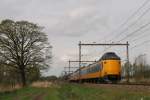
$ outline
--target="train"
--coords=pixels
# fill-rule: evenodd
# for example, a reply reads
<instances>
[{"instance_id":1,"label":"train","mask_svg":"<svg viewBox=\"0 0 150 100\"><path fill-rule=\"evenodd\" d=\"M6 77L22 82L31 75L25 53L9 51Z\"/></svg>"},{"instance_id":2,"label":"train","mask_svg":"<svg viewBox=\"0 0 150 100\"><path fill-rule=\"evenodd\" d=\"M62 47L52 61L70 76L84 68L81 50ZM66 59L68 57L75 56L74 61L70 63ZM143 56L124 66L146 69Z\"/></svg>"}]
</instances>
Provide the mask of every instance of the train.
<instances>
[{"instance_id":1,"label":"train","mask_svg":"<svg viewBox=\"0 0 150 100\"><path fill-rule=\"evenodd\" d=\"M78 69L69 75L68 80L71 82L92 82L97 83L104 82L111 83L115 83L121 80L121 60L119 56L114 52L106 52L99 60L94 63L87 65L89 66L84 66L79 69Z\"/></svg>"}]
</instances>

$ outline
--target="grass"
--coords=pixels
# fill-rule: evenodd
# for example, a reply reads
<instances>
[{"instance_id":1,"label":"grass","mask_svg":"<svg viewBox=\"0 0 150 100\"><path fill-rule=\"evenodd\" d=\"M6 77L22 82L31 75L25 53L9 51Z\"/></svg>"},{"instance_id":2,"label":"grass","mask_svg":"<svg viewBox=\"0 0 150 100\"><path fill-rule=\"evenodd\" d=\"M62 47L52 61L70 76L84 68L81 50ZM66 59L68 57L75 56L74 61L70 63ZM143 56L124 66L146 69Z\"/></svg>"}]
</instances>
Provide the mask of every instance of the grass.
<instances>
[{"instance_id":1,"label":"grass","mask_svg":"<svg viewBox=\"0 0 150 100\"><path fill-rule=\"evenodd\" d=\"M40 94L42 97L43 98L45 99L43 100L58 100L57 97L57 89L55 88L41 88L37 87L39 88L33 87L27 87L25 88L24 88L11 92L0 93L0 100L34 100L34 99L36 100L36 96L37 98Z\"/></svg>"},{"instance_id":2,"label":"grass","mask_svg":"<svg viewBox=\"0 0 150 100\"><path fill-rule=\"evenodd\" d=\"M142 92L130 91L124 90L122 87L122 90L117 89L105 88L88 87L86 86L74 84L62 84L58 86L51 86L47 88L43 88L29 87L24 88L11 92L0 93L0 100L150 100L150 94Z\"/></svg>"},{"instance_id":3,"label":"grass","mask_svg":"<svg viewBox=\"0 0 150 100\"><path fill-rule=\"evenodd\" d=\"M131 91L121 90L123 91L119 90L115 89L117 90L115 90L103 88L87 87L80 85L66 85L62 86L60 90L62 90L59 92L64 91L62 95L61 93L62 100L150 100L150 94L148 95L144 93L135 92Z\"/></svg>"}]
</instances>

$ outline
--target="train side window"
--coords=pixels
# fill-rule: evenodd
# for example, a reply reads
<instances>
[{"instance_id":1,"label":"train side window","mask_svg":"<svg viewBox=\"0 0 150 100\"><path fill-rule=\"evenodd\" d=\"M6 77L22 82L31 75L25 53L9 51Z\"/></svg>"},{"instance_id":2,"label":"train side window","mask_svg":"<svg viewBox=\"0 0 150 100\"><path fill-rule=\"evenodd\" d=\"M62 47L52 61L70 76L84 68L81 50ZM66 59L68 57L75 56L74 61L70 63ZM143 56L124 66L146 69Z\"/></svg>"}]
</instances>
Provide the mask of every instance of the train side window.
<instances>
[{"instance_id":1,"label":"train side window","mask_svg":"<svg viewBox=\"0 0 150 100\"><path fill-rule=\"evenodd\" d=\"M94 72L94 67L92 67L92 72Z\"/></svg>"},{"instance_id":2,"label":"train side window","mask_svg":"<svg viewBox=\"0 0 150 100\"><path fill-rule=\"evenodd\" d=\"M97 64L96 69L96 71L99 71L100 70L100 66L101 65Z\"/></svg>"},{"instance_id":3,"label":"train side window","mask_svg":"<svg viewBox=\"0 0 150 100\"><path fill-rule=\"evenodd\" d=\"M88 70L88 73L90 73L90 67Z\"/></svg>"},{"instance_id":4,"label":"train side window","mask_svg":"<svg viewBox=\"0 0 150 100\"><path fill-rule=\"evenodd\" d=\"M85 69L85 74L87 74L87 69Z\"/></svg>"},{"instance_id":5,"label":"train side window","mask_svg":"<svg viewBox=\"0 0 150 100\"><path fill-rule=\"evenodd\" d=\"M82 72L82 76L84 73L84 69Z\"/></svg>"},{"instance_id":6,"label":"train side window","mask_svg":"<svg viewBox=\"0 0 150 100\"><path fill-rule=\"evenodd\" d=\"M94 69L95 69L94 72L97 72L97 64Z\"/></svg>"},{"instance_id":7,"label":"train side window","mask_svg":"<svg viewBox=\"0 0 150 100\"><path fill-rule=\"evenodd\" d=\"M101 65L99 63L98 70L99 72L101 69Z\"/></svg>"},{"instance_id":8,"label":"train side window","mask_svg":"<svg viewBox=\"0 0 150 100\"><path fill-rule=\"evenodd\" d=\"M101 63L100 66L100 70L102 70L103 63Z\"/></svg>"},{"instance_id":9,"label":"train side window","mask_svg":"<svg viewBox=\"0 0 150 100\"><path fill-rule=\"evenodd\" d=\"M99 68L101 69L98 70L102 70L103 62L99 64Z\"/></svg>"},{"instance_id":10,"label":"train side window","mask_svg":"<svg viewBox=\"0 0 150 100\"><path fill-rule=\"evenodd\" d=\"M97 72L98 68L96 64L95 68L95 72Z\"/></svg>"}]
</instances>

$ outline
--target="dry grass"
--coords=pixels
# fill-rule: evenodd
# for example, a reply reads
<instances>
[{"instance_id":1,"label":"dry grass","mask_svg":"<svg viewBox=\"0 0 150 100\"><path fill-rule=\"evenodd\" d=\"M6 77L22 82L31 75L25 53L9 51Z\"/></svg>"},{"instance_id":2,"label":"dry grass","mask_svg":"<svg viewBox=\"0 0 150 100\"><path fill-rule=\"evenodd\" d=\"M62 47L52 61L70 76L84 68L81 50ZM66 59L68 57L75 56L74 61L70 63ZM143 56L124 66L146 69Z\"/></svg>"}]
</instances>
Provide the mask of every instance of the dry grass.
<instances>
[{"instance_id":1,"label":"dry grass","mask_svg":"<svg viewBox=\"0 0 150 100\"><path fill-rule=\"evenodd\" d=\"M8 91L11 92L9 91L14 91L14 90L22 88L22 86L20 84L12 85L0 84L0 92L4 92ZM35 82L30 85L33 87L37 87L46 88L52 86L54 83L46 81L44 82Z\"/></svg>"},{"instance_id":2,"label":"dry grass","mask_svg":"<svg viewBox=\"0 0 150 100\"><path fill-rule=\"evenodd\" d=\"M0 92L12 91L18 89L20 89L22 86L19 84L18 84L11 86L13 85L8 85L0 84Z\"/></svg>"},{"instance_id":3,"label":"dry grass","mask_svg":"<svg viewBox=\"0 0 150 100\"><path fill-rule=\"evenodd\" d=\"M43 82L36 82L32 83L32 85L30 86L35 87L39 87L46 88L51 86L52 85L54 84L51 82L45 81Z\"/></svg>"}]
</instances>

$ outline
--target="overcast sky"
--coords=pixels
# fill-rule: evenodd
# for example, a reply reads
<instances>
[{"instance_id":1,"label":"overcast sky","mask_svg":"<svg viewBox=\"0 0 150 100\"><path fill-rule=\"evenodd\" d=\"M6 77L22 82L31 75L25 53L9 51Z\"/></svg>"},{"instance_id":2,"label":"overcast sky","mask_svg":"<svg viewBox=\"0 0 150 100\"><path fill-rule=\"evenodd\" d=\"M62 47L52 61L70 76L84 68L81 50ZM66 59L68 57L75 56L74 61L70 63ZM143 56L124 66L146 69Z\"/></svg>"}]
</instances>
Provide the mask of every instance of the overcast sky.
<instances>
[{"instance_id":1,"label":"overcast sky","mask_svg":"<svg viewBox=\"0 0 150 100\"><path fill-rule=\"evenodd\" d=\"M130 16L147 0L0 0L0 20L6 19L19 20L26 20L37 24L45 27L44 31L48 34L49 41L53 47L52 54L53 52L53 63L51 69L45 75L60 75L63 69L63 67L68 66L67 62L69 59L74 60L78 60L78 45L79 41L86 43L96 42L99 43L106 42L111 39L114 41L120 40L120 39L138 28L149 21L150 21L150 13L148 12L135 24L131 27L125 33L120 36L116 35L135 21L146 9L150 7L150 4L148 3L125 25L118 29L118 27L124 23L127 19ZM104 48L95 48L91 47L83 49L83 53L88 56L83 59L99 59ZM142 49L136 49L130 52L132 59L139 54L148 51L148 47L146 46ZM120 51L126 50L123 48L114 48L108 51L116 51L124 60L125 56L125 53ZM147 34L149 32L149 28L145 28L144 30L134 35L135 36L139 36L142 34L146 41L149 37L145 35L143 33ZM143 39L132 43L131 38L125 40L121 42L129 41L134 46L135 44L142 43ZM114 32L114 30L118 30Z\"/></svg>"}]
</instances>

